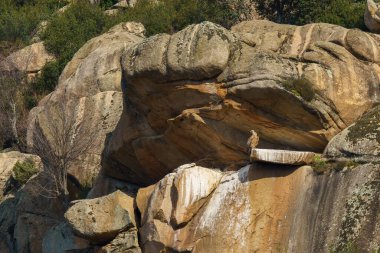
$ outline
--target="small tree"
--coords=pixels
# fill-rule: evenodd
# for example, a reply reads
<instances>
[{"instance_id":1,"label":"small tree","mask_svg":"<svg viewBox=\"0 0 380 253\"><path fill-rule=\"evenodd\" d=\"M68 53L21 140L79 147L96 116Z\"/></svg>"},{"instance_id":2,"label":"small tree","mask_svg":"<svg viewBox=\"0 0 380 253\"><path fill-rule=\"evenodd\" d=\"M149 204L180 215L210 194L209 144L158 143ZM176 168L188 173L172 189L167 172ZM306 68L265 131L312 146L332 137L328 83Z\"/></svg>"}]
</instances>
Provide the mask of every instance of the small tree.
<instances>
[{"instance_id":1,"label":"small tree","mask_svg":"<svg viewBox=\"0 0 380 253\"><path fill-rule=\"evenodd\" d=\"M74 163L78 161L91 151L96 145L96 127L92 128L90 123L88 117L81 117L81 112L79 106L73 105L75 102L58 102L50 105L35 118L34 125L32 151L40 157L44 167L43 172L49 179L48 185L40 185L41 190L41 194L47 197L54 198L61 197L68 204L67 176L69 170Z\"/></svg>"},{"instance_id":2,"label":"small tree","mask_svg":"<svg viewBox=\"0 0 380 253\"><path fill-rule=\"evenodd\" d=\"M22 151L24 144L19 132L25 130L25 125L20 127L19 121L21 121L25 118L27 113L24 109L23 102L23 94L25 90L25 80L24 75L17 71L10 71L8 72L0 73L0 123L0 132L4 134L2 142L6 142L6 144L2 143L2 145L7 147L11 147L15 145Z\"/></svg>"}]
</instances>

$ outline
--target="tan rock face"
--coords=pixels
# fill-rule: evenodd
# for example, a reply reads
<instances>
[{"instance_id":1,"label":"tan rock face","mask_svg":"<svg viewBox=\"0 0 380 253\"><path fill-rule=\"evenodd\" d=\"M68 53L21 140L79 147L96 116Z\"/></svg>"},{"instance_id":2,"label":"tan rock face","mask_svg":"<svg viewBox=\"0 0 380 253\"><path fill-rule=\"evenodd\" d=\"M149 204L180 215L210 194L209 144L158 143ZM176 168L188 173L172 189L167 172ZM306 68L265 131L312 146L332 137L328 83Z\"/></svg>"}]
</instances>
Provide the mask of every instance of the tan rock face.
<instances>
[{"instance_id":1,"label":"tan rock face","mask_svg":"<svg viewBox=\"0 0 380 253\"><path fill-rule=\"evenodd\" d=\"M51 178L47 179L42 176L42 172L35 177L32 177L18 192L13 195L8 196L0 205L0 229L1 239L5 241L8 244L10 252L22 253L27 252L41 252L43 237L48 230L60 223L63 215L64 209L60 200L43 197L45 192L41 191L41 186L46 186L51 180Z\"/></svg>"},{"instance_id":2,"label":"tan rock face","mask_svg":"<svg viewBox=\"0 0 380 253\"><path fill-rule=\"evenodd\" d=\"M134 211L134 199L121 191L117 191L113 193L99 198L78 201L65 212L65 216L66 220L77 235L90 241L96 243L102 243L113 240L117 234L121 232L126 231L136 226Z\"/></svg>"},{"instance_id":3,"label":"tan rock face","mask_svg":"<svg viewBox=\"0 0 380 253\"><path fill-rule=\"evenodd\" d=\"M344 130L332 139L332 140L325 149L325 154L330 157L339 158L349 158L367 161L378 161L380 152L380 107L378 106L368 112L352 125Z\"/></svg>"},{"instance_id":4,"label":"tan rock face","mask_svg":"<svg viewBox=\"0 0 380 253\"><path fill-rule=\"evenodd\" d=\"M0 153L0 202L3 197L5 188L9 182L14 166L17 162L24 162L24 161L29 159L35 163L36 168L41 168L41 162L39 157L34 155L26 154L21 153L16 151L11 151L13 152Z\"/></svg>"},{"instance_id":5,"label":"tan rock face","mask_svg":"<svg viewBox=\"0 0 380 253\"><path fill-rule=\"evenodd\" d=\"M365 24L370 31L376 33L380 33L380 20L379 5L375 2L372 0L367 0L366 10L365 11L364 18Z\"/></svg>"},{"instance_id":6,"label":"tan rock face","mask_svg":"<svg viewBox=\"0 0 380 253\"><path fill-rule=\"evenodd\" d=\"M205 178L217 171L190 166L185 166L170 174L157 183L149 201L140 231L141 245L143 252L151 253L169 250L175 252L251 252L327 252L333 248L342 250L342 246L353 240L357 240L364 253L376 247L377 238L380 237L378 220L379 216L376 212L379 189L370 185L376 184L380 170L374 165L363 165L352 171L336 173L329 175L316 175L309 166L296 168L290 167L254 164L245 167L236 172L220 173L221 179L216 186L203 180L195 187L180 191L176 187L175 182L179 180L187 180L192 177ZM175 210L181 210L182 214L188 214L192 217L178 227L175 221ZM185 208L188 203L185 199L202 199L202 204L196 209ZM199 195L199 189L211 190L210 194ZM360 199L365 195L369 196L364 201L360 207Z\"/></svg>"},{"instance_id":7,"label":"tan rock face","mask_svg":"<svg viewBox=\"0 0 380 253\"><path fill-rule=\"evenodd\" d=\"M55 60L55 57L49 53L47 51L42 41L37 43L33 44L13 53L6 58L4 64L6 66L1 66L2 64L0 64L0 70L5 71L16 70L30 74L35 74L41 70L48 62Z\"/></svg>"},{"instance_id":8,"label":"tan rock face","mask_svg":"<svg viewBox=\"0 0 380 253\"><path fill-rule=\"evenodd\" d=\"M136 228L129 230L125 232L120 233L115 239L105 246L103 247L98 251L95 253L141 253L141 250L138 243L138 232Z\"/></svg>"},{"instance_id":9,"label":"tan rock face","mask_svg":"<svg viewBox=\"0 0 380 253\"><path fill-rule=\"evenodd\" d=\"M285 149L321 152L331 138L354 121L377 102L379 91L379 39L375 35L326 24L312 24L301 27L275 24L268 21L251 21L238 24L230 31L208 22L191 26L173 35L159 35L146 39L127 49L121 59L126 83L126 101L128 108L124 112L110 140L104 162L106 174L135 184L148 185L155 182L180 165L193 162L203 166L235 169L246 163L249 158L246 143L253 128L260 138L259 148Z\"/></svg>"},{"instance_id":10,"label":"tan rock face","mask_svg":"<svg viewBox=\"0 0 380 253\"><path fill-rule=\"evenodd\" d=\"M62 223L54 227L47 232L44 236L42 244L42 253L64 253L70 250L84 250L90 248L90 243L86 240L79 237L75 235L70 227L67 223Z\"/></svg>"},{"instance_id":11,"label":"tan rock face","mask_svg":"<svg viewBox=\"0 0 380 253\"><path fill-rule=\"evenodd\" d=\"M47 117L46 110L54 103L65 103L65 110L67 110L67 115L74 114L76 124L85 124L89 133L98 132L94 141L95 148L82 157L80 162L70 168L69 173L76 177L83 185L91 184L93 180L98 173L100 168L100 160L107 134L113 131L120 117L123 106L122 81L121 72L120 57L125 48L141 40L145 29L141 24L135 23L122 23L112 28L108 32L87 42L75 55L72 60L68 63L60 77L56 90L42 100L37 107L32 110L29 117L28 138L28 146L32 147L33 139L33 135L35 131L35 119L40 124L46 134L49 123L53 120L51 116Z\"/></svg>"}]
</instances>

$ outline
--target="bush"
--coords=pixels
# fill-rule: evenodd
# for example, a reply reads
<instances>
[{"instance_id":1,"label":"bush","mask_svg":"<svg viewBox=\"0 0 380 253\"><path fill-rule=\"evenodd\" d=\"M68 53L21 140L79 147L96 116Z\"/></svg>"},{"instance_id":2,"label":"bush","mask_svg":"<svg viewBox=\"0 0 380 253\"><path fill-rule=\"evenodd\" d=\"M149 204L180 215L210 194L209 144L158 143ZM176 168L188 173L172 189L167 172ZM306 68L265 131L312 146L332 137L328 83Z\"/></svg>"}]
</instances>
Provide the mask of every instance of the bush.
<instances>
[{"instance_id":1,"label":"bush","mask_svg":"<svg viewBox=\"0 0 380 253\"><path fill-rule=\"evenodd\" d=\"M63 13L58 13L53 16L49 23L45 32L42 36L47 49L58 57L61 64L65 65L70 60L77 50L81 47L90 39L100 34L104 30L106 22L106 16L103 12L102 8L96 5L92 5L86 1L78 1L77 3L73 4Z\"/></svg>"},{"instance_id":2,"label":"bush","mask_svg":"<svg viewBox=\"0 0 380 253\"><path fill-rule=\"evenodd\" d=\"M330 169L330 168L327 164L325 160L321 155L315 155L312 162L312 166L313 170L317 172L318 173L322 173Z\"/></svg>"},{"instance_id":3,"label":"bush","mask_svg":"<svg viewBox=\"0 0 380 253\"><path fill-rule=\"evenodd\" d=\"M105 9L107 9L111 7L117 3L118 3L118 0L102 0L100 4L100 6L104 8Z\"/></svg>"},{"instance_id":4,"label":"bush","mask_svg":"<svg viewBox=\"0 0 380 253\"><path fill-rule=\"evenodd\" d=\"M134 21L143 23L149 36L159 33L173 33L178 31L191 24L198 23L207 20L221 25L228 28L233 24L237 22L239 17L229 6L226 1L198 0L160 0L156 2L148 0L139 0L134 8L130 9L109 21L114 24L121 22Z\"/></svg>"},{"instance_id":5,"label":"bush","mask_svg":"<svg viewBox=\"0 0 380 253\"><path fill-rule=\"evenodd\" d=\"M365 1L357 0L289 0L284 3L280 0L256 0L256 6L259 13L270 20L280 23L285 23L301 25L316 22L322 22L340 25L349 28L358 28L365 29L363 17L365 8Z\"/></svg>"},{"instance_id":6,"label":"bush","mask_svg":"<svg viewBox=\"0 0 380 253\"><path fill-rule=\"evenodd\" d=\"M42 20L46 20L56 9L62 6L62 1L56 0L41 0L27 1L1 0L0 3L0 41L9 41L24 45L28 44L34 30Z\"/></svg>"},{"instance_id":7,"label":"bush","mask_svg":"<svg viewBox=\"0 0 380 253\"><path fill-rule=\"evenodd\" d=\"M61 61L52 61L54 62L47 63L41 71L40 75L34 80L31 86L32 90L38 94L45 95L48 93L52 92L56 86L59 77L66 63L64 63Z\"/></svg>"},{"instance_id":8,"label":"bush","mask_svg":"<svg viewBox=\"0 0 380 253\"><path fill-rule=\"evenodd\" d=\"M25 184L29 179L39 171L36 167L32 159L26 159L25 161L21 162L19 161L14 165L13 170L13 176L14 180L18 182L21 185Z\"/></svg>"}]
</instances>

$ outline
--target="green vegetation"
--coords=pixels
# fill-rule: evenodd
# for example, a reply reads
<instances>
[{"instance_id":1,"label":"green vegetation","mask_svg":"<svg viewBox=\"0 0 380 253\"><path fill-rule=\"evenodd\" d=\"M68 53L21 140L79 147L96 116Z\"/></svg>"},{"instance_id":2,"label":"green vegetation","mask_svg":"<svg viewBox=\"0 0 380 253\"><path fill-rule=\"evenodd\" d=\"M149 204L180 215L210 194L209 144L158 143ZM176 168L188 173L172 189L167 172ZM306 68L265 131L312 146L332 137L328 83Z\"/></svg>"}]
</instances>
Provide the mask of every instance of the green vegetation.
<instances>
[{"instance_id":1,"label":"green vegetation","mask_svg":"<svg viewBox=\"0 0 380 253\"><path fill-rule=\"evenodd\" d=\"M365 1L359 0L261 0L257 0L256 3L257 9L260 14L270 20L280 23L287 23L300 25L315 22L320 22L336 24L349 28L356 28L365 29L363 17L365 6Z\"/></svg>"},{"instance_id":2,"label":"green vegetation","mask_svg":"<svg viewBox=\"0 0 380 253\"><path fill-rule=\"evenodd\" d=\"M328 172L335 171L339 171L344 169L345 168L349 169L353 169L359 165L359 163L349 159L345 160L331 161L325 158L320 155L316 155L313 160L311 165L313 169L316 173L321 174Z\"/></svg>"},{"instance_id":3,"label":"green vegetation","mask_svg":"<svg viewBox=\"0 0 380 253\"><path fill-rule=\"evenodd\" d=\"M314 170L314 171L319 172L323 172L325 171L327 167L327 163L326 163L325 159L323 159L321 155L315 155L315 157L313 159L312 166Z\"/></svg>"},{"instance_id":4,"label":"green vegetation","mask_svg":"<svg viewBox=\"0 0 380 253\"><path fill-rule=\"evenodd\" d=\"M32 159L26 159L25 161L21 162L19 161L14 165L13 170L13 176L14 180L18 182L21 185L25 184L29 179L39 171L37 167L35 165Z\"/></svg>"},{"instance_id":5,"label":"green vegetation","mask_svg":"<svg viewBox=\"0 0 380 253\"><path fill-rule=\"evenodd\" d=\"M159 33L173 33L182 29L190 24L199 23L203 21L209 21L220 24L225 27L229 28L234 23L238 20L238 15L229 8L228 4L219 1L209 0L159 0L157 4L149 0L140 0L133 9L122 14L118 18L123 21L135 21L143 23L146 29L148 36Z\"/></svg>"},{"instance_id":6,"label":"green vegetation","mask_svg":"<svg viewBox=\"0 0 380 253\"><path fill-rule=\"evenodd\" d=\"M80 1L71 5L70 5L64 13L57 13L50 19L48 27L42 37L45 43L46 48L52 53L56 55L61 61L65 62L69 61L77 50L90 39L98 35L104 31L106 23L106 16L101 8L90 4L84 1Z\"/></svg>"},{"instance_id":7,"label":"green vegetation","mask_svg":"<svg viewBox=\"0 0 380 253\"><path fill-rule=\"evenodd\" d=\"M333 253L359 253L361 252L360 249L356 244L352 243L347 243L345 246L338 250L334 250L332 249L328 252Z\"/></svg>"},{"instance_id":8,"label":"green vegetation","mask_svg":"<svg viewBox=\"0 0 380 253\"><path fill-rule=\"evenodd\" d=\"M0 53L6 54L15 49L19 48L28 44L33 34L33 32L41 21L48 19L51 14L57 9L63 5L63 1L57 0L42 0L26 1L0 0Z\"/></svg>"},{"instance_id":9,"label":"green vegetation","mask_svg":"<svg viewBox=\"0 0 380 253\"><path fill-rule=\"evenodd\" d=\"M287 81L283 83L283 87L287 90L291 92L295 95L299 97L301 97L305 100L309 102L314 99L315 95L315 91L314 91L312 83L308 80L304 78L299 78L301 79L287 80Z\"/></svg>"},{"instance_id":10,"label":"green vegetation","mask_svg":"<svg viewBox=\"0 0 380 253\"><path fill-rule=\"evenodd\" d=\"M102 2L101 0L100 6L105 9L109 8L116 4L117 2L118 4L118 0L103 0Z\"/></svg>"}]
</instances>

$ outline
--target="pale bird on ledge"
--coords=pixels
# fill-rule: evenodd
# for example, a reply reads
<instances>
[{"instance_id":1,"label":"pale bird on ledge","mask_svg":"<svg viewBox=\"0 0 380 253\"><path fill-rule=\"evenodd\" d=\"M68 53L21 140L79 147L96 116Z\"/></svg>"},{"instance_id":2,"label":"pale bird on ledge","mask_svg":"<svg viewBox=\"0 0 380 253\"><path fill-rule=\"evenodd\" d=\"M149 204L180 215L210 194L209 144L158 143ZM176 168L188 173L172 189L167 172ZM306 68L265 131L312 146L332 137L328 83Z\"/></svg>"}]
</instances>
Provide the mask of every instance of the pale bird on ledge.
<instances>
[{"instance_id":1,"label":"pale bird on ledge","mask_svg":"<svg viewBox=\"0 0 380 253\"><path fill-rule=\"evenodd\" d=\"M255 148L256 148L257 144L258 146L259 141L259 137L257 133L253 130L250 130L251 135L250 136L248 139L247 144L248 150L247 150L249 154L251 154L251 150Z\"/></svg>"}]
</instances>

